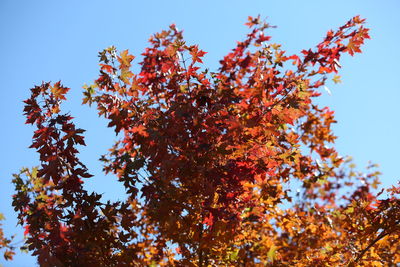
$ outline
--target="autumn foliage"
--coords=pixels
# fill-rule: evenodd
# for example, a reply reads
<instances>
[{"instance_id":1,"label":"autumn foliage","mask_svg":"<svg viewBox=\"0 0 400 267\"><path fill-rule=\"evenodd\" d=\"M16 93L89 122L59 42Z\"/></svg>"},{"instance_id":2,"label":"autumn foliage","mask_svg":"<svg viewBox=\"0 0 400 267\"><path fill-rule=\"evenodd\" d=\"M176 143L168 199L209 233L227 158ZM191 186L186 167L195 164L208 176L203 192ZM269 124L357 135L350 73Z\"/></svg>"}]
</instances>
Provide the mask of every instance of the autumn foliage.
<instances>
[{"instance_id":1,"label":"autumn foliage","mask_svg":"<svg viewBox=\"0 0 400 267\"><path fill-rule=\"evenodd\" d=\"M125 188L128 198L123 201L104 201L99 193L86 191L84 179L95 179L78 158L77 145L85 145L83 130L74 125L71 115L61 112L60 107L69 89L60 83L44 83L31 89L31 97L25 101L26 123L36 126L31 147L40 154L40 166L24 170L13 179L16 191L12 201L20 223L25 227L25 245L42 266L393 266L400 261L400 187L378 192L378 173L374 166L369 166L366 174L356 171L350 161L338 155L333 145L336 138L330 129L335 121L333 110L319 106L315 101L328 78L339 81L340 58L346 53L354 55L369 36L363 20L358 15L335 31L330 31L316 48L304 50L298 55L289 55L264 32L271 27L258 18L248 17L249 35L221 60L219 70L212 72L202 66L205 53L196 45L188 45L174 25L150 38L150 45L142 55L140 73L133 73L131 67L134 57L126 50L119 53L113 46L100 52L100 74L93 85L85 86L83 104L96 107L99 115L107 120L120 138L105 156L101 156L105 173L112 173Z\"/></svg>"}]
</instances>

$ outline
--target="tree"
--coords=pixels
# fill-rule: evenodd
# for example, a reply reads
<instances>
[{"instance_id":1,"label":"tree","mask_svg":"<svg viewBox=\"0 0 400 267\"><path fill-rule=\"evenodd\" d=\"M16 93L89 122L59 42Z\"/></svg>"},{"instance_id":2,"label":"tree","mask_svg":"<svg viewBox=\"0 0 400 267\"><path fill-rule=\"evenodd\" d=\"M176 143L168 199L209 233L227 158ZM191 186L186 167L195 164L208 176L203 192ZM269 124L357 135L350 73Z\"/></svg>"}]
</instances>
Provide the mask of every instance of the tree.
<instances>
[{"instance_id":1,"label":"tree","mask_svg":"<svg viewBox=\"0 0 400 267\"><path fill-rule=\"evenodd\" d=\"M335 31L329 31L323 41L313 49L303 50L300 55L288 55L264 33L270 26L258 18L249 17L250 34L220 61L220 67L215 73L200 67L205 53L196 45L187 45L180 31L174 26L151 37L149 46L143 54L140 74L131 72L132 55L126 50L119 53L113 46L100 53L100 75L93 85L85 86L83 104L97 107L98 111L121 138L102 159L105 172L114 174L125 187L128 198L121 202L102 202L100 194L88 192L83 185L85 179L93 179L86 167L78 158L77 145L85 145L82 129L76 127L70 115L61 113L60 105L69 89L59 82L42 84L31 89L32 95L25 103L26 122L36 126L31 147L40 154L40 167L22 170L13 180L16 189L13 204L21 225L25 227L26 245L42 266L343 266L389 266L400 262L399 226L400 218L399 186L388 189L388 198L383 198L383 191L377 192L379 172L371 164L367 174L357 173L350 161L339 156L332 145L335 139L330 127L335 121L333 111L326 107L320 107L314 102L329 76L337 83L341 54L355 55L369 35L363 19L357 16ZM301 189L293 194L293 184L299 184Z\"/></svg>"}]
</instances>

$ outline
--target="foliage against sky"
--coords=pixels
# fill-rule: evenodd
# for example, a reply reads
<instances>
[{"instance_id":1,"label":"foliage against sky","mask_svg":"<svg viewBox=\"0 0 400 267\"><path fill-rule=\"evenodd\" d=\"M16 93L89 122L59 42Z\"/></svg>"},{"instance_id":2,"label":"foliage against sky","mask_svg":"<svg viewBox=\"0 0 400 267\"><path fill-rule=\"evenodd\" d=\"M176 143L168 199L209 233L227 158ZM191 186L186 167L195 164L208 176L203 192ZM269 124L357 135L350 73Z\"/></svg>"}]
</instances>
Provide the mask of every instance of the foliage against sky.
<instances>
[{"instance_id":1,"label":"foliage against sky","mask_svg":"<svg viewBox=\"0 0 400 267\"><path fill-rule=\"evenodd\" d=\"M384 174L383 181L387 187L396 182L396 152L398 145L395 141L397 123L395 99L398 91L395 71L397 35L398 20L396 20L398 5L397 1L387 1L383 4L374 1L350 2L338 1L327 10L317 2L309 1L305 3L294 1L284 7L285 13L279 4L254 1L245 6L240 2L231 1L229 6L222 2L206 3L191 9L191 3L168 5L162 2L149 14L147 5L127 2L111 6L99 3L94 4L70 1L67 5L53 2L44 4L16 1L2 1L0 8L2 15L1 30L5 39L0 45L3 51L2 80L2 123L9 126L7 131L2 132L3 147L1 177L8 177L21 166L31 166L35 160L33 153L26 150L30 142L30 128L22 124L20 100L27 98L27 88L44 80L62 80L68 86L73 88L68 95L70 102L65 105L65 111L71 110L80 126L90 130L85 134L90 149L80 148L82 158L96 175L96 179L86 181L85 186L105 194L106 198L116 199L121 197L121 191L110 177L102 177L95 159L112 143L112 133L106 131L100 120L96 120L93 111L78 107L81 85L95 75L96 51L114 43L122 49L130 48L137 56L145 45L143 38L172 22L185 29L185 36L208 52L203 60L214 70L219 59L240 37L245 30L241 25L247 15L260 13L269 16L268 20L280 27L270 32L276 42L283 43L283 48L295 54L303 47L310 47L320 41L321 33L330 27L338 25L354 14L362 14L367 17L373 38L366 45L366 53L355 58L343 57L343 83L339 86L327 85L334 94L328 97L322 96L323 101L334 107L339 123L335 128L338 135L337 146L342 154L351 154L362 165L369 159L381 163ZM11 234L15 232L15 219L10 207L11 186L7 182L11 179L4 179L1 188L1 204L7 218L6 231ZM20 264L26 264L27 257L21 259ZM204 13L208 19L203 21ZM100 17L109 19L99 20Z\"/></svg>"},{"instance_id":2,"label":"foliage against sky","mask_svg":"<svg viewBox=\"0 0 400 267\"><path fill-rule=\"evenodd\" d=\"M135 58L126 50L119 52L113 46L100 53L100 75L93 85L85 86L83 104L94 105L121 139L117 141L108 154L101 158L106 172L114 173L125 188L127 200L101 203L101 194L87 192L83 187L84 179L94 179L78 157L77 145L85 145L82 129L76 127L71 116L61 112L60 105L69 89L60 83L43 83L31 89L32 95L25 103L26 122L36 127L31 147L39 152L41 165L37 168L22 169L13 181L16 189L13 205L25 230L27 248L36 255L41 266L70 266L74 265L103 266L183 265L188 266L231 265L289 265L304 266L317 265L380 266L399 262L398 248L399 218L399 188L389 188L390 198L377 200L383 191L376 193L379 172L371 168L367 174L360 174L331 146L336 138L331 131L331 125L336 122L332 110L314 103L329 76L338 83L341 55L360 53L369 30L363 26L364 20L357 15L335 31L328 31L323 41L314 48L302 50L300 55L289 55L264 32L271 27L258 17L249 17L246 25L251 29L245 39L220 61L220 66L216 72L198 67L206 53L197 46L186 43L181 32L174 25L150 38L150 45L143 54L140 73L131 72L131 63ZM290 184L294 180L302 187L294 201Z\"/></svg>"}]
</instances>

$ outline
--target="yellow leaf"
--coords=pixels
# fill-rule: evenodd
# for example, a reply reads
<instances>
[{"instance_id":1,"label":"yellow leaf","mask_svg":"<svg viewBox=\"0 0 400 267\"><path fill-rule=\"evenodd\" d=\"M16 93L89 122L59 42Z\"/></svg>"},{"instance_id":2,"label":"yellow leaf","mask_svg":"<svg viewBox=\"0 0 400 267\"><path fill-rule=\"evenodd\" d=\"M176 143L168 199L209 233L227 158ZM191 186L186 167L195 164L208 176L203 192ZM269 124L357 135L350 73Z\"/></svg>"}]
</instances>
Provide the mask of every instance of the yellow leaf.
<instances>
[{"instance_id":1,"label":"yellow leaf","mask_svg":"<svg viewBox=\"0 0 400 267\"><path fill-rule=\"evenodd\" d=\"M341 76L337 75L335 75L332 80L333 80L333 82L337 84L337 83L341 83L342 81L341 80Z\"/></svg>"},{"instance_id":2,"label":"yellow leaf","mask_svg":"<svg viewBox=\"0 0 400 267\"><path fill-rule=\"evenodd\" d=\"M272 245L268 252L267 256L268 256L269 261L274 262L274 261L276 258L276 253L277 247L274 245Z\"/></svg>"}]
</instances>

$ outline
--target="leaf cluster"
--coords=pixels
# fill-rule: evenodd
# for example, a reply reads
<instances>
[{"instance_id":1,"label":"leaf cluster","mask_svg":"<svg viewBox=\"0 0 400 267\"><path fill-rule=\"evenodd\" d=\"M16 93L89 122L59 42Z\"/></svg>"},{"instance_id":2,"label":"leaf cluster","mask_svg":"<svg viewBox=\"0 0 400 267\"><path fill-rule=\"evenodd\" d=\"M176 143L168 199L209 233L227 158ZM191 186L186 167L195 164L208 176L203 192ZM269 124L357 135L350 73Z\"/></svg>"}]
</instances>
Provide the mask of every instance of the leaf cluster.
<instances>
[{"instance_id":1,"label":"leaf cluster","mask_svg":"<svg viewBox=\"0 0 400 267\"><path fill-rule=\"evenodd\" d=\"M37 257L41 266L329 266L389 266L400 262L399 243L400 204L398 187L389 188L387 198L382 198L383 191L376 193L379 174L372 165L365 174L358 173L350 162L339 156L333 145L336 138L332 132L332 125L336 123L333 110L316 105L316 100L331 74L335 83L340 81L339 72L341 55L360 53L360 47L369 36L363 20L358 15L335 31L330 30L316 48L303 50L299 55L289 55L265 33L271 26L258 18L249 17L248 25L250 30L245 39L221 60L219 70L212 72L202 66L205 53L196 45L188 45L175 25L151 37L149 47L143 52L140 73L133 73L131 65L135 57L126 50L119 53L114 46L100 52L100 74L92 85L84 86L83 103L97 108L99 116L104 117L120 138L106 155L102 156L105 172L113 174L124 185L128 198L121 202L102 202L101 195L84 190L84 179L94 179L78 156L77 145L85 145L82 129L76 127L71 116L60 112L60 103L65 100L68 89L59 83L44 83L33 88L24 110L28 123L36 126L31 147L40 154L40 167L22 170L13 180L16 189L13 204L21 225L25 226L26 246ZM299 187L296 193L292 191L296 183Z\"/></svg>"}]
</instances>

